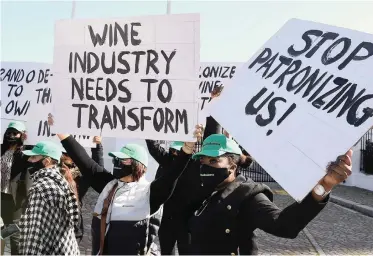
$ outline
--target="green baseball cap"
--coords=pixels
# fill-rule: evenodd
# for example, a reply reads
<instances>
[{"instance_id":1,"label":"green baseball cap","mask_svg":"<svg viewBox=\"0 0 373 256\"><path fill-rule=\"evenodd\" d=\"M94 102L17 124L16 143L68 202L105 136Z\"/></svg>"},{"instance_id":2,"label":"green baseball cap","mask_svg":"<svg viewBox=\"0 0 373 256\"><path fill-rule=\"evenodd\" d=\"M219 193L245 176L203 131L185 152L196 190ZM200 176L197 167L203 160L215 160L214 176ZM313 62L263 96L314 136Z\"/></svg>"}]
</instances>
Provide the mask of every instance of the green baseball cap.
<instances>
[{"instance_id":1,"label":"green baseball cap","mask_svg":"<svg viewBox=\"0 0 373 256\"><path fill-rule=\"evenodd\" d=\"M15 129L20 132L24 132L26 131L26 127L24 123L19 121L13 121L9 123L8 128L12 128Z\"/></svg>"},{"instance_id":2,"label":"green baseball cap","mask_svg":"<svg viewBox=\"0 0 373 256\"><path fill-rule=\"evenodd\" d=\"M33 150L27 150L23 151L23 154L27 156L38 156L36 155L46 156L51 158L59 162L62 155L62 151L60 146L57 144L53 142L49 141L43 141L38 143L31 149Z\"/></svg>"},{"instance_id":3,"label":"green baseball cap","mask_svg":"<svg viewBox=\"0 0 373 256\"><path fill-rule=\"evenodd\" d=\"M126 159L130 158L136 160L140 162L147 167L148 165L148 156L147 152L145 148L137 144L127 144L119 151L121 152L111 152L110 151L109 156L114 157L116 157L120 159Z\"/></svg>"},{"instance_id":4,"label":"green baseball cap","mask_svg":"<svg viewBox=\"0 0 373 256\"><path fill-rule=\"evenodd\" d=\"M65 148L61 145L60 144L61 148L61 152L64 154L67 154L67 152Z\"/></svg>"},{"instance_id":5,"label":"green baseball cap","mask_svg":"<svg viewBox=\"0 0 373 256\"><path fill-rule=\"evenodd\" d=\"M202 156L217 157L227 153L230 153L239 155L243 154L237 143L233 140L226 137L225 135L221 134L213 134L206 138L203 143L201 151L193 155L192 159L197 159Z\"/></svg>"},{"instance_id":6,"label":"green baseball cap","mask_svg":"<svg viewBox=\"0 0 373 256\"><path fill-rule=\"evenodd\" d=\"M180 151L182 147L184 144L185 143L178 141L173 142L170 146L170 148L172 148L176 150Z\"/></svg>"}]
</instances>

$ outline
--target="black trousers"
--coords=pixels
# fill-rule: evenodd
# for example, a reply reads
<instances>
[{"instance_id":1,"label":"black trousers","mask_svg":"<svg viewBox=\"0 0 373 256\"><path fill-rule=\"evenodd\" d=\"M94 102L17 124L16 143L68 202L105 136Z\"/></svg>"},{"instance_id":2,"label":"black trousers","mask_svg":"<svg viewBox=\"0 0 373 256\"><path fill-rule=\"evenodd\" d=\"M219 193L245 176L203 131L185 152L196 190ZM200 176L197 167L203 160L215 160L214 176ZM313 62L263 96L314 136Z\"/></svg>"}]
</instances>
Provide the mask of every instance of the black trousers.
<instances>
[{"instance_id":1,"label":"black trousers","mask_svg":"<svg viewBox=\"0 0 373 256\"><path fill-rule=\"evenodd\" d=\"M177 219L163 218L158 234L160 243L161 251L161 255L175 255L175 245L177 242L178 254L181 255L189 255L189 249L190 239L188 231L187 221L182 219Z\"/></svg>"}]
</instances>

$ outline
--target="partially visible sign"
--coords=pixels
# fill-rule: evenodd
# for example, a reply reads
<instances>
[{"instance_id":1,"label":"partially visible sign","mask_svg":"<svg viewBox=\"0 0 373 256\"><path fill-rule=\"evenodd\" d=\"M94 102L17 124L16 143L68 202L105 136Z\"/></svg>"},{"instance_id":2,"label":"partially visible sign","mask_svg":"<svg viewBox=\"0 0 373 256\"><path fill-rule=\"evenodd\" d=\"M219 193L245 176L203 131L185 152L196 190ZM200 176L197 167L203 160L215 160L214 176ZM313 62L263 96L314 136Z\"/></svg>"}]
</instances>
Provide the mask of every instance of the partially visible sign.
<instances>
[{"instance_id":1,"label":"partially visible sign","mask_svg":"<svg viewBox=\"0 0 373 256\"><path fill-rule=\"evenodd\" d=\"M199 115L198 113L199 124L205 124L207 116L210 116L211 103L212 101L211 94L214 89L218 87L223 87L231 82L230 81L234 76L237 68L241 66L244 63L219 62L201 62L200 72L199 97L200 100L199 105Z\"/></svg>"},{"instance_id":2,"label":"partially visible sign","mask_svg":"<svg viewBox=\"0 0 373 256\"><path fill-rule=\"evenodd\" d=\"M40 127L34 128L32 127L38 123L34 122L23 122L26 126L27 140L23 143L26 145L34 145L41 141L50 140L60 144L60 140L55 134L51 132L50 127L46 121L44 122L40 121L39 126ZM93 136L72 135L83 147L90 148L96 147L96 145L93 141ZM1 136L0 145L3 141L4 134L8 126L11 121L15 121L17 120L1 119ZM37 131L37 133L34 132Z\"/></svg>"},{"instance_id":3,"label":"partially visible sign","mask_svg":"<svg viewBox=\"0 0 373 256\"><path fill-rule=\"evenodd\" d=\"M44 105L50 103L52 99L50 85L49 81L53 75L50 70L50 65L45 63L13 62L1 62L0 76L1 96L1 118L26 121L30 118L36 118L36 113L43 109Z\"/></svg>"},{"instance_id":4,"label":"partially visible sign","mask_svg":"<svg viewBox=\"0 0 373 256\"><path fill-rule=\"evenodd\" d=\"M59 143L59 139L55 135L49 126L47 120L48 114L52 112L52 93L54 89L52 85L53 77L50 64L43 63L19 62L2 62L0 71L1 91L1 118L2 123L1 127L2 131L1 142L4 133L10 121L22 121L26 124L27 132L27 140L24 142L29 145L34 145L38 142L44 140L53 140ZM95 147L92 136L78 136L78 141L85 147Z\"/></svg>"}]
</instances>

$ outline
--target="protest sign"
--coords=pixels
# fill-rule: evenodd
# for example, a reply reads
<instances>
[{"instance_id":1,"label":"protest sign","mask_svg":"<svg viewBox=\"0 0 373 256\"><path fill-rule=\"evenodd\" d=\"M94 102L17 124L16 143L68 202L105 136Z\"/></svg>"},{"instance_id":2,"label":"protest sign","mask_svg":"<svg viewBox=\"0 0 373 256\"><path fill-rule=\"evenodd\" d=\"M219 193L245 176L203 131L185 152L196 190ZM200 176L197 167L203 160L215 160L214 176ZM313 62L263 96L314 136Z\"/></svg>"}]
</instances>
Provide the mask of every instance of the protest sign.
<instances>
[{"instance_id":1,"label":"protest sign","mask_svg":"<svg viewBox=\"0 0 373 256\"><path fill-rule=\"evenodd\" d=\"M54 72L59 104L54 106L55 130L77 134L101 134L105 137L146 138L176 140L194 140L193 133L197 120L198 103L197 98L199 59L199 14L194 14L164 15L121 19L96 20L86 19L57 21L55 28L55 39Z\"/></svg>"},{"instance_id":2,"label":"protest sign","mask_svg":"<svg viewBox=\"0 0 373 256\"><path fill-rule=\"evenodd\" d=\"M43 108L43 105L51 102L51 94L49 85L49 81L52 76L49 64L41 63L32 63L6 62L2 62L0 71L1 95L1 118L26 121L30 115L31 112L34 118L36 113Z\"/></svg>"},{"instance_id":3,"label":"protest sign","mask_svg":"<svg viewBox=\"0 0 373 256\"><path fill-rule=\"evenodd\" d=\"M199 112L198 114L199 124L205 124L206 120L206 117L210 116L210 111L212 99L211 96L212 91L217 87L221 87L227 85L234 76L237 68L244 63L219 62L202 62L201 65L199 79L200 77L199 90Z\"/></svg>"},{"instance_id":4,"label":"protest sign","mask_svg":"<svg viewBox=\"0 0 373 256\"><path fill-rule=\"evenodd\" d=\"M48 114L52 112L52 89L51 82L53 78L53 74L51 70L51 65L46 63L16 62L2 62L0 74L1 88L1 115L2 123L1 130L3 135L10 121L22 121L26 124L27 130L27 139L24 144L33 145L42 140L53 140L59 143L59 140L51 130L47 121ZM77 139L84 147L94 147L95 145L92 141L93 136L78 136Z\"/></svg>"},{"instance_id":5,"label":"protest sign","mask_svg":"<svg viewBox=\"0 0 373 256\"><path fill-rule=\"evenodd\" d=\"M313 187L324 176L328 162L336 160L337 156L345 153L373 125L373 89L371 85L373 61L373 35L351 30L303 20L293 19L285 24L251 59L238 70L229 87L225 89L212 110L212 115L258 162L261 166L297 200L302 200Z\"/></svg>"},{"instance_id":6,"label":"protest sign","mask_svg":"<svg viewBox=\"0 0 373 256\"><path fill-rule=\"evenodd\" d=\"M36 145L39 141L50 140L56 143L60 143L60 139L56 135L56 134L51 132L51 127L49 126L47 121L41 121L37 122L29 121L24 123L26 127L27 139L24 143L26 145ZM89 148L96 147L96 143L93 143L93 136L75 135L71 135L84 147ZM17 120L1 119L1 139L0 144L4 143L3 142L3 137L6 130L10 122Z\"/></svg>"}]
</instances>

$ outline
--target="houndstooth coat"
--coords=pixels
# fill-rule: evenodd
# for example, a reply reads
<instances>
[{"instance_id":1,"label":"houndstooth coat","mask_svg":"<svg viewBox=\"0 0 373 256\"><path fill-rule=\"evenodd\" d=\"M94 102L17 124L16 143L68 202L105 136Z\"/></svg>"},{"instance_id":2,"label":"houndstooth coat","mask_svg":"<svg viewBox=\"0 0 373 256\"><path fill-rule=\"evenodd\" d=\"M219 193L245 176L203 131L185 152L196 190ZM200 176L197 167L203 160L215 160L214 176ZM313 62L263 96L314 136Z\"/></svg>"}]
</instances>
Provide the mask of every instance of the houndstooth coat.
<instances>
[{"instance_id":1,"label":"houndstooth coat","mask_svg":"<svg viewBox=\"0 0 373 256\"><path fill-rule=\"evenodd\" d=\"M24 212L21 217L19 224L20 230L20 253L24 255L79 255L80 253L74 232L79 226L79 207L77 199L57 167L42 169L32 175L33 184L29 191L28 198Z\"/></svg>"}]
</instances>

